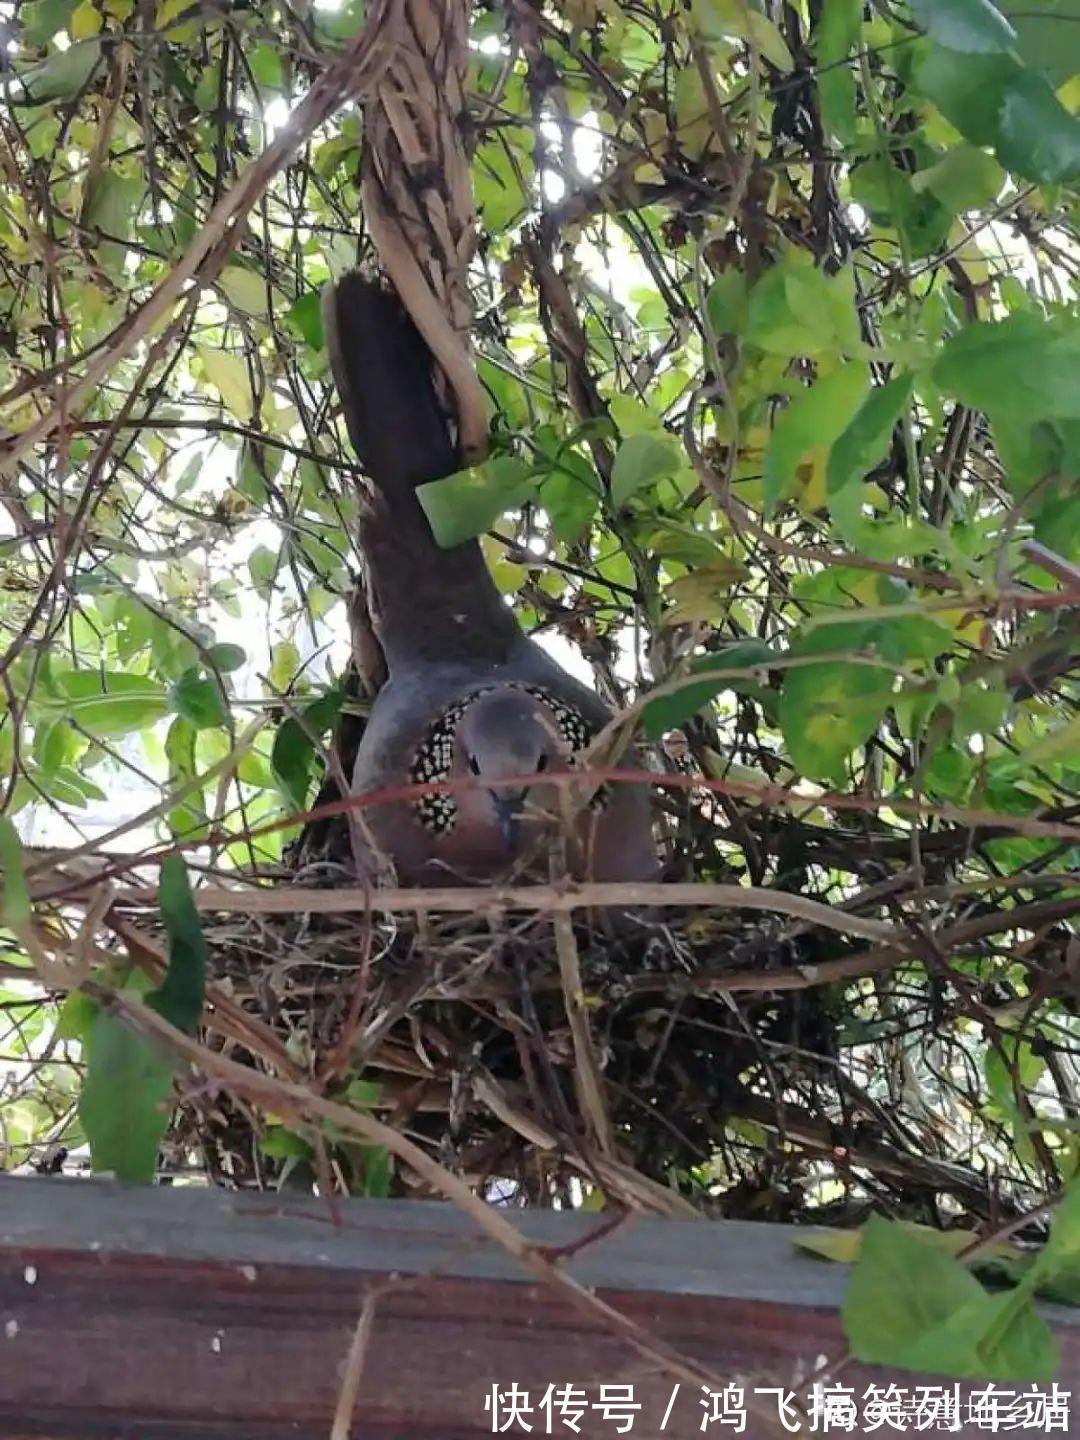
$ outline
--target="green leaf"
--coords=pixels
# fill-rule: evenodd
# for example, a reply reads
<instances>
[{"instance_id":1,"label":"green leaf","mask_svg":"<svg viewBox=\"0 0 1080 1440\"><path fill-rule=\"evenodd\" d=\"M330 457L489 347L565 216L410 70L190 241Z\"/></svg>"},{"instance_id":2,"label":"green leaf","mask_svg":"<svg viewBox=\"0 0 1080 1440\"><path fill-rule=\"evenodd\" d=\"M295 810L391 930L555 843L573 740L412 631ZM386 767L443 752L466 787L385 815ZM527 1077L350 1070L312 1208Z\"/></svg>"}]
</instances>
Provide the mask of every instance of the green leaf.
<instances>
[{"instance_id":1,"label":"green leaf","mask_svg":"<svg viewBox=\"0 0 1080 1440\"><path fill-rule=\"evenodd\" d=\"M333 40L340 42L351 39L359 30L367 15L369 7L368 0L345 0L339 8L320 10L312 17L316 31L322 31Z\"/></svg>"},{"instance_id":2,"label":"green leaf","mask_svg":"<svg viewBox=\"0 0 1080 1440\"><path fill-rule=\"evenodd\" d=\"M284 89L284 71L282 59L278 49L266 42L253 47L248 57L254 79L261 88L280 90Z\"/></svg>"},{"instance_id":3,"label":"green leaf","mask_svg":"<svg viewBox=\"0 0 1080 1440\"><path fill-rule=\"evenodd\" d=\"M0 817L0 863L3 869L3 924L14 931L28 924L31 912L29 893L24 873L22 844L19 834L10 818L5 815Z\"/></svg>"},{"instance_id":4,"label":"green leaf","mask_svg":"<svg viewBox=\"0 0 1080 1440\"><path fill-rule=\"evenodd\" d=\"M1024 178L1045 184L1068 180L1080 172L1080 120L1065 110L1045 76L1023 69L1011 55L961 55L933 46L916 71L916 85L967 139L978 146L992 145L1002 165Z\"/></svg>"},{"instance_id":5,"label":"green leaf","mask_svg":"<svg viewBox=\"0 0 1080 1440\"><path fill-rule=\"evenodd\" d=\"M1080 752L1080 714L1061 725L1052 728L1036 741L1022 750L1020 757L1026 766L1044 765L1061 761L1072 761Z\"/></svg>"},{"instance_id":6,"label":"green leaf","mask_svg":"<svg viewBox=\"0 0 1080 1440\"><path fill-rule=\"evenodd\" d=\"M983 1298L984 1292L978 1282L958 1261L922 1240L900 1225L872 1215L865 1227L859 1260L853 1269L841 1309L843 1331L854 1354L862 1363L903 1364L902 1356L928 1332L934 1331L965 1306Z\"/></svg>"},{"instance_id":7,"label":"green leaf","mask_svg":"<svg viewBox=\"0 0 1080 1440\"><path fill-rule=\"evenodd\" d=\"M363 1159L363 1176L361 1193L368 1198L379 1199L389 1198L392 1179L392 1167L389 1152L385 1146L377 1145L365 1145L360 1148Z\"/></svg>"},{"instance_id":8,"label":"green leaf","mask_svg":"<svg viewBox=\"0 0 1080 1440\"><path fill-rule=\"evenodd\" d=\"M672 475L680 466L682 461L674 442L647 434L636 434L624 440L616 453L611 474L611 503L615 509L620 509L638 492L660 479Z\"/></svg>"},{"instance_id":9,"label":"green leaf","mask_svg":"<svg viewBox=\"0 0 1080 1440\"><path fill-rule=\"evenodd\" d=\"M193 93L193 102L203 113L210 113L216 108L221 88L220 66L210 65L203 68Z\"/></svg>"},{"instance_id":10,"label":"green leaf","mask_svg":"<svg viewBox=\"0 0 1080 1440\"><path fill-rule=\"evenodd\" d=\"M999 7L1011 22L1017 33L1016 51L1026 66L1035 71L1043 71L1056 89L1080 70L1080 47L1068 41L1080 21L1080 0L1042 0L1037 8L1032 6L1029 0L1001 0Z\"/></svg>"},{"instance_id":11,"label":"green leaf","mask_svg":"<svg viewBox=\"0 0 1080 1440\"><path fill-rule=\"evenodd\" d=\"M1003 682L998 676L986 681L969 682L961 687L952 705L954 712L954 734L959 738L966 739L975 732L985 735L994 733L1004 721L1009 698Z\"/></svg>"},{"instance_id":12,"label":"green leaf","mask_svg":"<svg viewBox=\"0 0 1080 1440\"><path fill-rule=\"evenodd\" d=\"M507 128L497 140L484 141L477 147L473 170L473 185L477 205L487 229L492 232L502 231L524 213L529 201L522 187L531 181L533 166L531 155L526 145L519 140L529 132Z\"/></svg>"},{"instance_id":13,"label":"green leaf","mask_svg":"<svg viewBox=\"0 0 1080 1440\"><path fill-rule=\"evenodd\" d=\"M197 668L192 667L184 672L170 687L169 696L172 707L198 730L228 725L229 720L229 710L217 679L203 677Z\"/></svg>"},{"instance_id":14,"label":"green leaf","mask_svg":"<svg viewBox=\"0 0 1080 1440\"><path fill-rule=\"evenodd\" d=\"M1015 173L1042 184L1055 184L1074 179L1080 174L1080 119L1065 110L1045 77L1028 71L1023 71L1014 77L1006 87L1002 100L999 135L996 150L1001 163Z\"/></svg>"},{"instance_id":15,"label":"green leaf","mask_svg":"<svg viewBox=\"0 0 1080 1440\"><path fill-rule=\"evenodd\" d=\"M314 753L313 743L295 718L289 717L281 725L275 734L271 752L271 766L274 777L282 796L293 812L300 812L305 809Z\"/></svg>"},{"instance_id":16,"label":"green leaf","mask_svg":"<svg viewBox=\"0 0 1080 1440\"><path fill-rule=\"evenodd\" d=\"M90 733L106 737L118 737L144 728L164 716L169 708L168 696L164 688L145 677L118 671L53 671L53 679L58 691L66 698L61 708ZM60 702L50 702L50 707Z\"/></svg>"},{"instance_id":17,"label":"green leaf","mask_svg":"<svg viewBox=\"0 0 1080 1440\"><path fill-rule=\"evenodd\" d=\"M97 66L101 56L101 42L95 38L74 45L22 70L10 93L10 101L16 104L40 105L73 99L87 85Z\"/></svg>"},{"instance_id":18,"label":"green leaf","mask_svg":"<svg viewBox=\"0 0 1080 1440\"><path fill-rule=\"evenodd\" d=\"M705 39L718 40L733 37L753 42L763 57L781 72L788 72L795 66L790 51L780 32L750 0L693 0L693 17Z\"/></svg>"},{"instance_id":19,"label":"green leaf","mask_svg":"<svg viewBox=\"0 0 1080 1440\"><path fill-rule=\"evenodd\" d=\"M1000 1045L987 1049L984 1065L987 1088L990 1098L1009 1123L1017 1153L1026 1164L1034 1162L1035 1154L1027 1124L1020 1109L1013 1079L1014 1071L1022 1093L1029 1090L1037 1081L1045 1069L1045 1061L1034 1054L1029 1043L1010 1036L1003 1036Z\"/></svg>"},{"instance_id":20,"label":"green leaf","mask_svg":"<svg viewBox=\"0 0 1080 1440\"><path fill-rule=\"evenodd\" d=\"M1001 1381L1046 1381L1055 1377L1060 1361L1058 1344L1045 1321L1037 1314L1031 1300L1018 1291L1001 1294L982 1293L912 1345L900 1363L911 1369L961 1378Z\"/></svg>"},{"instance_id":21,"label":"green leaf","mask_svg":"<svg viewBox=\"0 0 1080 1440\"><path fill-rule=\"evenodd\" d=\"M967 139L976 145L995 145L999 137L1001 109L1006 86L1021 70L1016 61L1008 55L961 55L933 45L916 69L915 81L918 88Z\"/></svg>"},{"instance_id":22,"label":"green leaf","mask_svg":"<svg viewBox=\"0 0 1080 1440\"><path fill-rule=\"evenodd\" d=\"M827 490L831 496L846 486L850 481L864 477L887 453L895 426L902 414L913 389L914 377L909 374L895 377L883 385L873 389L850 423L831 447L827 469Z\"/></svg>"},{"instance_id":23,"label":"green leaf","mask_svg":"<svg viewBox=\"0 0 1080 1440\"><path fill-rule=\"evenodd\" d=\"M711 534L691 524L657 516L655 520L656 528L648 530L641 538L643 544L656 555L665 560L672 560L688 567L711 567L724 560L726 553Z\"/></svg>"},{"instance_id":24,"label":"green leaf","mask_svg":"<svg viewBox=\"0 0 1080 1440\"><path fill-rule=\"evenodd\" d=\"M851 194L866 210L877 226L901 231L906 235L913 254L921 256L931 254L943 244L951 227L954 212L928 191L918 191L915 187L915 177L908 175L886 157L875 157L861 164L851 173Z\"/></svg>"},{"instance_id":25,"label":"green leaf","mask_svg":"<svg viewBox=\"0 0 1080 1440\"><path fill-rule=\"evenodd\" d=\"M853 145L857 137L855 81L850 67L844 63L859 40L863 6L861 0L825 0L814 36L818 74L818 87L823 125L845 146Z\"/></svg>"},{"instance_id":26,"label":"green leaf","mask_svg":"<svg viewBox=\"0 0 1080 1440\"><path fill-rule=\"evenodd\" d=\"M1057 1360L1057 1345L1026 1297L1017 1294L989 1295L963 1265L904 1226L873 1216L866 1225L859 1262L854 1267L841 1311L842 1324L853 1354L863 1363L882 1364L966 1379L1044 1379L1052 1376Z\"/></svg>"},{"instance_id":27,"label":"green leaf","mask_svg":"<svg viewBox=\"0 0 1080 1440\"><path fill-rule=\"evenodd\" d=\"M865 395L869 379L868 367L863 362L849 362L816 382L814 386L797 397L776 419L765 456L763 489L766 513L771 513L779 502L792 493L798 467L813 452L826 450L842 435L851 422Z\"/></svg>"},{"instance_id":28,"label":"green leaf","mask_svg":"<svg viewBox=\"0 0 1080 1440\"><path fill-rule=\"evenodd\" d=\"M290 716L279 727L275 735L271 753L271 769L282 797L293 811L300 812L305 807L315 754L314 736L322 736L337 720L343 701L342 691L335 689L318 698L303 710L303 725L297 717Z\"/></svg>"},{"instance_id":29,"label":"green leaf","mask_svg":"<svg viewBox=\"0 0 1080 1440\"><path fill-rule=\"evenodd\" d=\"M171 854L161 863L158 898L168 946L168 961L165 979L161 987L146 998L147 1002L175 1027L190 1035L195 1033L203 1009L207 960L207 948L199 916L192 895L186 866L180 854Z\"/></svg>"},{"instance_id":30,"label":"green leaf","mask_svg":"<svg viewBox=\"0 0 1080 1440\"><path fill-rule=\"evenodd\" d=\"M170 725L165 744L165 751L169 764L169 786L171 791L175 791L194 779L197 772L195 752L197 732L196 727L184 716L177 716ZM173 837L190 839L208 823L200 791L188 794L182 802L170 810L167 819Z\"/></svg>"},{"instance_id":31,"label":"green leaf","mask_svg":"<svg viewBox=\"0 0 1080 1440\"><path fill-rule=\"evenodd\" d=\"M887 669L835 660L789 670L785 675L778 708L779 723L792 760L802 774L827 781L841 778L845 759L874 733L890 703L893 677ZM838 634L835 648L846 649L851 642ZM823 627L831 633L848 627Z\"/></svg>"},{"instance_id":32,"label":"green leaf","mask_svg":"<svg viewBox=\"0 0 1080 1440\"><path fill-rule=\"evenodd\" d=\"M270 1159L311 1159L314 1153L312 1145L300 1136L281 1126L269 1126L259 1142L262 1153Z\"/></svg>"},{"instance_id":33,"label":"green leaf","mask_svg":"<svg viewBox=\"0 0 1080 1440\"><path fill-rule=\"evenodd\" d=\"M84 1036L83 1051L86 1067L78 1111L90 1146L92 1167L96 1173L110 1172L124 1182L148 1182L153 1179L159 1143L170 1121L173 1067L172 1059L109 1012L101 1010L92 1018Z\"/></svg>"},{"instance_id":34,"label":"green leaf","mask_svg":"<svg viewBox=\"0 0 1080 1440\"><path fill-rule=\"evenodd\" d=\"M43 773L47 775L55 774L60 767L66 765L74 756L78 747L78 741L75 733L67 721L62 719L40 725L35 733L34 748L35 757Z\"/></svg>"},{"instance_id":35,"label":"green leaf","mask_svg":"<svg viewBox=\"0 0 1080 1440\"><path fill-rule=\"evenodd\" d=\"M58 1013L54 1034L59 1039L79 1040L83 1039L93 1019L99 1012L100 1008L96 1000L78 990L73 990L66 995Z\"/></svg>"},{"instance_id":36,"label":"green leaf","mask_svg":"<svg viewBox=\"0 0 1080 1440\"><path fill-rule=\"evenodd\" d=\"M384 1087L377 1081L371 1080L361 1076L350 1081L346 1091L346 1099L349 1105L359 1109L370 1109L378 1104L383 1094Z\"/></svg>"},{"instance_id":37,"label":"green leaf","mask_svg":"<svg viewBox=\"0 0 1080 1440\"><path fill-rule=\"evenodd\" d=\"M929 190L953 215L970 210L980 209L992 202L1002 190L1006 178L998 162L983 150L969 144L961 144L948 151L935 165L917 172L911 179L911 187L917 194Z\"/></svg>"},{"instance_id":38,"label":"green leaf","mask_svg":"<svg viewBox=\"0 0 1080 1440\"><path fill-rule=\"evenodd\" d=\"M132 236L140 207L147 190L145 179L124 177L113 170L104 170L88 189L83 212L83 223L89 227L99 229L104 235L123 241Z\"/></svg>"},{"instance_id":39,"label":"green leaf","mask_svg":"<svg viewBox=\"0 0 1080 1440\"><path fill-rule=\"evenodd\" d=\"M552 530L557 539L569 543L577 541L598 510L602 491L601 482L592 464L582 455L563 449L552 460L550 474L542 481L539 492L540 502L551 518Z\"/></svg>"},{"instance_id":40,"label":"green leaf","mask_svg":"<svg viewBox=\"0 0 1080 1440\"><path fill-rule=\"evenodd\" d=\"M22 28L22 39L27 47L37 49L46 45L58 32L67 28L68 21L77 4L77 0L31 0L20 8L19 17Z\"/></svg>"},{"instance_id":41,"label":"green leaf","mask_svg":"<svg viewBox=\"0 0 1080 1440\"><path fill-rule=\"evenodd\" d=\"M967 327L946 345L932 372L935 383L973 409L1014 417L1028 423L1040 418L1080 419L1080 330L1074 324L1044 321L1029 313L1019 313L999 322L981 322Z\"/></svg>"},{"instance_id":42,"label":"green leaf","mask_svg":"<svg viewBox=\"0 0 1080 1440\"><path fill-rule=\"evenodd\" d=\"M718 336L743 334L749 313L748 298L748 287L745 273L730 265L717 278L710 287L706 299L706 307L713 332Z\"/></svg>"},{"instance_id":43,"label":"green leaf","mask_svg":"<svg viewBox=\"0 0 1080 1440\"><path fill-rule=\"evenodd\" d=\"M861 343L850 268L830 278L809 264L797 253L792 253L765 273L754 286L750 296L746 335L748 341L769 353L789 358L794 355L815 356L826 353L848 353Z\"/></svg>"},{"instance_id":44,"label":"green leaf","mask_svg":"<svg viewBox=\"0 0 1080 1440\"><path fill-rule=\"evenodd\" d=\"M992 53L1008 51L1016 41L1016 32L1002 14L987 0L909 0L910 7L917 21L935 41L955 51L965 53Z\"/></svg>"},{"instance_id":45,"label":"green leaf","mask_svg":"<svg viewBox=\"0 0 1080 1440\"><path fill-rule=\"evenodd\" d=\"M1080 1178L1074 1178L1053 1212L1050 1238L1035 1261L1033 1283L1041 1286L1061 1273L1070 1272L1074 1284L1078 1277L1072 1273L1080 1259Z\"/></svg>"},{"instance_id":46,"label":"green leaf","mask_svg":"<svg viewBox=\"0 0 1080 1440\"><path fill-rule=\"evenodd\" d=\"M299 297L288 311L286 317L299 333L310 348L315 351L321 351L325 344L321 296L319 292L311 291Z\"/></svg>"},{"instance_id":47,"label":"green leaf","mask_svg":"<svg viewBox=\"0 0 1080 1440\"><path fill-rule=\"evenodd\" d=\"M246 653L243 648L235 644L224 642L219 642L210 647L207 653L207 658L221 673L231 673L241 669L246 662Z\"/></svg>"},{"instance_id":48,"label":"green leaf","mask_svg":"<svg viewBox=\"0 0 1080 1440\"><path fill-rule=\"evenodd\" d=\"M302 662L299 650L292 640L284 640L273 646L271 653L271 661L267 674L270 685L276 691L284 693L291 689L301 670Z\"/></svg>"},{"instance_id":49,"label":"green leaf","mask_svg":"<svg viewBox=\"0 0 1080 1440\"><path fill-rule=\"evenodd\" d=\"M536 482L530 467L514 457L501 456L439 480L418 486L416 492L439 545L444 548L451 548L474 538L488 530L505 511L519 506L534 495Z\"/></svg>"},{"instance_id":50,"label":"green leaf","mask_svg":"<svg viewBox=\"0 0 1080 1440\"><path fill-rule=\"evenodd\" d=\"M668 731L679 727L719 695L727 691L757 694L763 690L762 682L744 676L687 683L671 694L660 696L646 704L641 714L641 729L646 740L655 741ZM688 676L705 671L742 670L760 666L765 667L776 655L763 641L751 640L721 647L706 655L694 657L687 667Z\"/></svg>"},{"instance_id":51,"label":"green leaf","mask_svg":"<svg viewBox=\"0 0 1080 1440\"><path fill-rule=\"evenodd\" d=\"M1045 482L1047 477L1058 474L1062 477L1059 486L1039 489L1044 500L1037 503L1036 538L1045 538L1040 532L1046 520L1050 522L1046 542L1063 553L1068 550L1068 536L1073 535L1075 544L1080 544L1080 524L1070 523L1068 516L1069 500L1066 494L1080 471L1080 421L1038 419L1033 424L1030 416L999 411L990 417L995 447L1005 469L1008 487L1014 496L1022 496L1038 482Z\"/></svg>"},{"instance_id":52,"label":"green leaf","mask_svg":"<svg viewBox=\"0 0 1080 1440\"><path fill-rule=\"evenodd\" d=\"M260 544L251 553L248 558L248 567L254 587L259 594L265 598L270 594L278 569L278 553Z\"/></svg>"}]
</instances>

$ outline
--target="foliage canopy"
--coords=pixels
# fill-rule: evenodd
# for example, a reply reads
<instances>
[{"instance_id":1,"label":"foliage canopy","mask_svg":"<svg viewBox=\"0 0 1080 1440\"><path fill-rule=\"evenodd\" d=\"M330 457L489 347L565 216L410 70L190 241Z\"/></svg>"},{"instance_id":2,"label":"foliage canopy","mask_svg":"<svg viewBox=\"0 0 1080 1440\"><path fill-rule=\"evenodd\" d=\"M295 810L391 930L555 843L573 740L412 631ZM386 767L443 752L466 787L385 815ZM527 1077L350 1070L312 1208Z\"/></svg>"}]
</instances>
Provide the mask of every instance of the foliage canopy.
<instances>
[{"instance_id":1,"label":"foliage canopy","mask_svg":"<svg viewBox=\"0 0 1080 1440\"><path fill-rule=\"evenodd\" d=\"M665 1152L651 1172L695 1201L722 1195L729 1212L858 1220L873 1201L918 1221L982 1224L994 1205L1032 1212L1076 1171L1076 1008L1080 747L1076 683L1080 597L1080 328L1076 312L1080 14L1074 2L799 0L568 0L558 6L514 0L474 9L471 127L481 241L473 272L478 366L492 406L492 458L424 489L425 510L444 544L480 534L495 577L528 628L576 643L607 693L636 711L659 772L694 775L711 789L669 792L671 873L811 898L906 927L910 944L892 954L788 918L737 942L714 916L691 922L696 953L803 974L796 1020L762 1030L753 987L715 1003L707 1023L755 1042L730 1092L694 1099L695 1162ZM0 122L0 423L9 436L0 488L1 763L6 922L4 1163L19 1168L92 1135L102 1164L153 1173L160 1113L120 1114L137 1093L155 1107L172 1078L79 992L59 1007L26 918L43 856L18 841L109 855L125 877L141 854L174 839L212 870L273 868L322 779L325 744L342 710L357 493L328 378L318 291L366 255L357 176L364 125L352 104L303 134L244 222L225 234L159 320L142 324L143 306L363 20L363 6L192 5L186 0L15 0ZM161 990L187 1029L202 943L182 874L162 873L164 922L175 965ZM966 1364L985 1339L966 1309L975 1280L946 1275L940 1311ZM268 1162L311 1158L308 1139L273 1125L260 1136ZM337 1171L373 1194L391 1182L370 1149ZM92 961L96 982L132 985L123 948ZM105 355L110 363L89 398L69 409L68 388ZM635 1017L657 1044L668 1009ZM58 905L49 924L76 938L79 923Z\"/></svg>"}]
</instances>

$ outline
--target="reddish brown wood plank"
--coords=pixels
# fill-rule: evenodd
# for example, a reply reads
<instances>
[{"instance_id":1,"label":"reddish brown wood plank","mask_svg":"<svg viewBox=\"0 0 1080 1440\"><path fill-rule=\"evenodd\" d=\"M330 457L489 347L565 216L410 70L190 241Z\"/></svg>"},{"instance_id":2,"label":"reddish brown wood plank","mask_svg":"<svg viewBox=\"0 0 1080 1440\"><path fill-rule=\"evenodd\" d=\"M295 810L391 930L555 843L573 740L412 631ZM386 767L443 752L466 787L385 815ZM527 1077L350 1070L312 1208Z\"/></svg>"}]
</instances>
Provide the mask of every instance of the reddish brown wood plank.
<instances>
[{"instance_id":1,"label":"reddish brown wood plank","mask_svg":"<svg viewBox=\"0 0 1080 1440\"><path fill-rule=\"evenodd\" d=\"M595 1402L601 1384L633 1384L642 1407L630 1436L689 1438L701 1434L701 1397L684 1384L665 1431L659 1429L673 1387L625 1347L534 1283L518 1278L450 1207L354 1202L343 1207L344 1226L336 1232L318 1205L291 1206L212 1193L129 1192L75 1182L0 1182L0 1436L124 1440L327 1440L347 1348L366 1292L396 1269L404 1278L379 1300L353 1435L374 1440L464 1440L492 1433L484 1402L491 1385L521 1385L537 1403L549 1384L582 1386ZM727 1381L750 1374L762 1385L789 1384L822 1353L838 1357L844 1348L834 1301L844 1271L794 1253L785 1227L756 1227L643 1221L599 1243L589 1261L594 1273L612 1272L604 1297ZM584 1216L516 1216L539 1239L580 1233ZM1080 1329L1058 1324L1067 1359L1060 1383L1074 1389L1080 1373ZM842 1378L860 1394L870 1381L911 1386L918 1377L849 1368ZM590 1411L579 1432L589 1440L617 1434L615 1425ZM760 1295L753 1295L738 1253L756 1245ZM799 1304L777 1298L777 1279L787 1268ZM726 1250L737 1294L723 1294ZM815 1286L823 1287L820 1304L805 1303ZM770 1433L751 1420L746 1435ZM736 1433L714 1424L710 1436ZM540 1415L531 1433L545 1433Z\"/></svg>"}]
</instances>

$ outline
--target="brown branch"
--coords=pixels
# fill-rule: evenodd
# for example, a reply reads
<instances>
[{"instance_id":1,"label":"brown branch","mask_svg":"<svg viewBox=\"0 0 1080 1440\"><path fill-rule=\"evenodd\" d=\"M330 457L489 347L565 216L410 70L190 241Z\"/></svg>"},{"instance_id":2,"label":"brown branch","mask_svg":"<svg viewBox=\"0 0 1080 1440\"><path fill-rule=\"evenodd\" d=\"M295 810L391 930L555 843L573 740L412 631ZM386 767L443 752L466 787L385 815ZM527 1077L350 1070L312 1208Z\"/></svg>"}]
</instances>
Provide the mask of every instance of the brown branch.
<instances>
[{"instance_id":1,"label":"brown branch","mask_svg":"<svg viewBox=\"0 0 1080 1440\"><path fill-rule=\"evenodd\" d=\"M824 928L906 948L911 943L903 931L886 922L850 914L807 897L786 892L728 884L573 882L509 886L369 889L361 886L330 889L275 885L268 888L203 886L193 892L199 910L264 914L398 912L498 912L516 909L559 915L594 908L723 906L791 915ZM156 890L143 887L127 887L116 890L117 906L156 906Z\"/></svg>"}]
</instances>

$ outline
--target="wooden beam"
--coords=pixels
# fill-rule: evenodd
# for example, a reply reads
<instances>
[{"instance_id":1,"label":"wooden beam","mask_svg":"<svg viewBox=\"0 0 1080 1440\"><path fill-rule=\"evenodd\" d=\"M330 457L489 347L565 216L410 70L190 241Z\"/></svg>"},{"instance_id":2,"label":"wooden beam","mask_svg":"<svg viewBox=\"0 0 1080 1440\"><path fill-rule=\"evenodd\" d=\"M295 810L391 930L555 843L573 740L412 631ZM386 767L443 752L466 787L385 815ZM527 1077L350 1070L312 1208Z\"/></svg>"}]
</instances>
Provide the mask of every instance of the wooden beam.
<instances>
[{"instance_id":1,"label":"wooden beam","mask_svg":"<svg viewBox=\"0 0 1080 1440\"><path fill-rule=\"evenodd\" d=\"M502 1433L574 1435L555 1411L550 1431L539 1404L549 1385L577 1385L595 1407L603 1385L632 1385L640 1407L630 1436L701 1436L702 1394L684 1382L662 1430L674 1383L538 1285L451 1206L429 1202L345 1201L336 1219L320 1201L174 1187L134 1190L96 1181L0 1178L0 1434L7 1440L216 1440L329 1440L344 1364L366 1294L379 1292L351 1436L371 1440L471 1440L491 1434L490 1387L518 1385L532 1400L531 1433L516 1423ZM847 1271L794 1249L791 1227L634 1218L591 1244L582 1244L604 1216L513 1211L513 1221L535 1244L572 1248L565 1262L577 1279L716 1375L718 1384L795 1387L820 1360L845 1352L838 1314ZM1074 1391L1080 1381L1080 1325L1075 1311L1046 1307L1065 1357L1059 1384ZM849 1364L841 1378L860 1398L868 1384L943 1382ZM578 1423L587 1440L618 1434L617 1421L592 1407ZM750 1414L744 1435L762 1437L790 1433ZM705 1434L736 1434L716 1422ZM962 1436L988 1433L965 1425Z\"/></svg>"}]
</instances>

